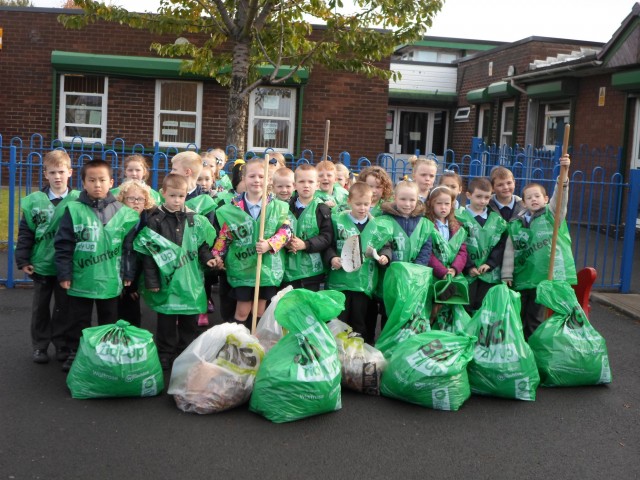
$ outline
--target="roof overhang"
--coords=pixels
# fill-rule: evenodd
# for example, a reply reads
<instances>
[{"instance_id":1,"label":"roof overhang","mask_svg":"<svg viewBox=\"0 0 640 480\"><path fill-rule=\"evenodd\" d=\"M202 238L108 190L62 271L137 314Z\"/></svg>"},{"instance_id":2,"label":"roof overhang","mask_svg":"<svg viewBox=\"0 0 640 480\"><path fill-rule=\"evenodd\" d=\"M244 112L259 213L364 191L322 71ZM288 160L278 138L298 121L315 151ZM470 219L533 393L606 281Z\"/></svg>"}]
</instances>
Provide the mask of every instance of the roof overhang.
<instances>
[{"instance_id":1,"label":"roof overhang","mask_svg":"<svg viewBox=\"0 0 640 480\"><path fill-rule=\"evenodd\" d=\"M487 92L488 96L492 99L508 98L517 96L519 92L509 82L501 81L490 84L487 88Z\"/></svg>"},{"instance_id":2,"label":"roof overhang","mask_svg":"<svg viewBox=\"0 0 640 480\"><path fill-rule=\"evenodd\" d=\"M70 52L53 50L51 54L51 62L53 67L62 72L87 73L106 75L115 75L131 77L180 79L201 79L208 78L189 73L185 73L180 70L185 60L180 59L153 57L125 56L117 55L102 55L78 52ZM305 69L298 69L296 76L304 83L309 79L309 72ZM261 75L270 75L273 71L273 66L263 66L258 68ZM292 72L292 67L282 66L279 70L279 76L284 76Z\"/></svg>"},{"instance_id":3,"label":"roof overhang","mask_svg":"<svg viewBox=\"0 0 640 480\"><path fill-rule=\"evenodd\" d=\"M535 99L549 99L558 98L577 95L578 89L576 80L572 78L566 78L548 82L535 84L531 84L526 87L527 97Z\"/></svg>"},{"instance_id":4,"label":"roof overhang","mask_svg":"<svg viewBox=\"0 0 640 480\"><path fill-rule=\"evenodd\" d=\"M635 69L637 70L632 70L615 73L612 76L612 87L619 90L631 91L635 91L640 90L640 69Z\"/></svg>"},{"instance_id":5,"label":"roof overhang","mask_svg":"<svg viewBox=\"0 0 640 480\"><path fill-rule=\"evenodd\" d=\"M458 96L456 93L450 92L410 90L389 89L389 100L407 100L427 102L445 106L454 106L457 104Z\"/></svg>"},{"instance_id":6,"label":"roof overhang","mask_svg":"<svg viewBox=\"0 0 640 480\"><path fill-rule=\"evenodd\" d=\"M467 102L471 104L477 104L490 102L491 98L488 93L488 88L481 88L477 89L471 90L466 95Z\"/></svg>"}]
</instances>

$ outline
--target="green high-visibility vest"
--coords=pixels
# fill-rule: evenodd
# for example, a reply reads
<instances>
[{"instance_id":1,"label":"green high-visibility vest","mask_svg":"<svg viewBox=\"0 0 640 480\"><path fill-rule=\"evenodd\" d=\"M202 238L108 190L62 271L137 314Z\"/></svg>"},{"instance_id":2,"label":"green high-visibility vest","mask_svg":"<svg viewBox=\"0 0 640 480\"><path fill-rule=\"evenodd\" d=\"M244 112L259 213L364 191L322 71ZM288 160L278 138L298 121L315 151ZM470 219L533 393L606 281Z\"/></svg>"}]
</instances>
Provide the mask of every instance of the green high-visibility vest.
<instances>
[{"instance_id":1,"label":"green high-visibility vest","mask_svg":"<svg viewBox=\"0 0 640 480\"><path fill-rule=\"evenodd\" d=\"M221 226L226 224L232 233L233 237L224 260L229 284L233 287L247 286L251 287L255 286L257 259L256 245L259 234L259 217L257 220L236 205L226 204L216 210L216 218ZM284 253L282 249L275 253L263 253L260 278L260 286L280 286L284 275ZM288 219L288 204L277 199L273 199L267 205L267 210L265 220L264 238L267 239L274 235L277 231Z\"/></svg>"},{"instance_id":2,"label":"green high-visibility vest","mask_svg":"<svg viewBox=\"0 0 640 480\"><path fill-rule=\"evenodd\" d=\"M433 223L424 217L419 220L418 224L409 237L396 220L390 215L386 214L376 219L378 224L383 226L392 232L391 247L395 256L398 261L410 262L414 262L418 255L422 247L433 233L434 227Z\"/></svg>"},{"instance_id":3,"label":"green high-visibility vest","mask_svg":"<svg viewBox=\"0 0 640 480\"><path fill-rule=\"evenodd\" d=\"M224 190L228 190L233 188L233 186L229 175L226 174L226 172L222 171L220 173L220 179L215 182L216 187L218 188L222 187Z\"/></svg>"},{"instance_id":4,"label":"green high-visibility vest","mask_svg":"<svg viewBox=\"0 0 640 480\"><path fill-rule=\"evenodd\" d=\"M182 246L180 246L147 227L140 231L134 242L134 249L143 254L152 256L160 272L161 286L158 292L152 292L144 288L144 279L141 279L141 292L145 301L154 311L165 314L194 314L206 311L207 297L203 287L204 281L203 268L199 260L198 251L199 247L215 234L215 230L207 219L200 215L194 215L192 227L187 221L184 230Z\"/></svg>"},{"instance_id":5,"label":"green high-visibility vest","mask_svg":"<svg viewBox=\"0 0 640 480\"><path fill-rule=\"evenodd\" d=\"M206 215L216 209L218 205L216 201L210 195L206 194L202 194L192 198L185 202L185 206L192 210L198 214L202 215Z\"/></svg>"},{"instance_id":6,"label":"green high-visibility vest","mask_svg":"<svg viewBox=\"0 0 640 480\"><path fill-rule=\"evenodd\" d=\"M79 196L79 191L71 190L55 207L45 192L35 192L24 198L21 203L21 210L28 227L34 234L35 242L31 251L30 262L37 274L49 276L57 275L54 256L55 252L54 243L54 237L67 204Z\"/></svg>"},{"instance_id":7,"label":"green high-visibility vest","mask_svg":"<svg viewBox=\"0 0 640 480\"><path fill-rule=\"evenodd\" d=\"M92 208L78 201L68 202L67 207L72 219L76 243L73 258L73 276L68 295L98 299L108 299L116 297L121 293L122 285L120 270L122 251L122 244L125 236L139 222L139 215L132 209L123 205L109 221L104 226Z\"/></svg>"},{"instance_id":8,"label":"green high-visibility vest","mask_svg":"<svg viewBox=\"0 0 640 480\"><path fill-rule=\"evenodd\" d=\"M533 218L528 229L520 219L509 222L508 227L514 250L514 268L513 277L514 289L519 290L536 288L541 281L547 280L552 238L554 226L554 217L549 207L545 205L545 212L540 216ZM553 280L562 280L575 285L577 280L575 265L571 248L571 238L565 221L562 221L558 233L554 263Z\"/></svg>"},{"instance_id":9,"label":"green high-visibility vest","mask_svg":"<svg viewBox=\"0 0 640 480\"><path fill-rule=\"evenodd\" d=\"M328 202L333 201L336 205L332 209L337 208L347 203L348 197L349 192L345 189L341 187L339 183L334 183L333 189L333 193L329 194L319 189L314 192L314 198L317 198L324 202Z\"/></svg>"},{"instance_id":10,"label":"green high-visibility vest","mask_svg":"<svg viewBox=\"0 0 640 480\"><path fill-rule=\"evenodd\" d=\"M378 225L376 219L370 218L361 233L346 211L332 217L337 248L337 254L341 255L344 243L350 236L359 235L361 250L363 257L368 245L379 251L391 238L391 233L387 228ZM361 268L353 272L346 272L342 269L329 271L327 279L327 289L355 291L362 292L371 296L377 285L379 275L377 262L371 258L363 258Z\"/></svg>"},{"instance_id":11,"label":"green high-visibility vest","mask_svg":"<svg viewBox=\"0 0 640 480\"><path fill-rule=\"evenodd\" d=\"M434 227L432 237L433 254L437 257L442 264L448 268L450 267L458 253L467 236L467 232L464 228L460 228L447 242L438 229Z\"/></svg>"},{"instance_id":12,"label":"green high-visibility vest","mask_svg":"<svg viewBox=\"0 0 640 480\"><path fill-rule=\"evenodd\" d=\"M489 211L487 219L483 227L475 220L474 215L466 209L456 212L456 216L463 226L467 233L466 245L468 254L475 267L485 264L494 247L498 244L507 227L506 221L497 213ZM489 271L477 277L466 276L470 283L474 281L478 278L488 283L501 283L501 266L499 265Z\"/></svg>"},{"instance_id":13,"label":"green high-visibility vest","mask_svg":"<svg viewBox=\"0 0 640 480\"><path fill-rule=\"evenodd\" d=\"M303 278L307 278L325 273L326 269L323 263L321 252L309 253L303 250L296 253L288 252L285 253L285 262L284 281L291 282ZM293 231L296 237L305 240L317 236L320 232L316 216L317 206L322 202L315 197L306 207L297 219L289 210L289 220Z\"/></svg>"}]
</instances>

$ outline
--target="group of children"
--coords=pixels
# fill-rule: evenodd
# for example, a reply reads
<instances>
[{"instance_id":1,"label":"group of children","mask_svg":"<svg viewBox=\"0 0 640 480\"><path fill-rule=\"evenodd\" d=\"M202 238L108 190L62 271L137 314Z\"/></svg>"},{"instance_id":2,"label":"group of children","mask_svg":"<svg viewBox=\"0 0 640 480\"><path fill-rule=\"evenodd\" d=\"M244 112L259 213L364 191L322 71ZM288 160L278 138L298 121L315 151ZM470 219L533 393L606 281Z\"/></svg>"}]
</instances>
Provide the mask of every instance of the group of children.
<instances>
[{"instance_id":1,"label":"group of children","mask_svg":"<svg viewBox=\"0 0 640 480\"><path fill-rule=\"evenodd\" d=\"M546 277L555 215L566 216L566 194L562 206L549 201L543 186L533 183L524 187L522 199L514 195L515 181L510 170L497 166L488 178L473 178L464 193L469 204L462 206L457 201L463 190L462 178L454 172L444 171L436 187L437 165L432 159L412 158L412 178L394 185L385 170L375 165L361 171L355 183L347 170L325 160L314 166L305 163L290 171L281 155L272 156L266 169L263 158L235 162L231 175L220 175L227 158L222 150L213 150L201 156L191 150L176 155L158 193L145 184L149 173L144 157L135 154L124 161L124 180L116 190L110 164L97 159L82 166L82 192L70 191L71 162L64 150L53 150L43 158L44 175L50 185L24 198L16 256L17 266L35 280L31 328L34 363L47 363L50 342L67 372L73 363L83 328L90 326L94 303L99 324L113 323L120 318L140 326L140 296L157 314L155 339L163 368L169 369L174 358L198 335L214 308L210 286L218 281L221 318L248 325L253 306L258 255L262 255L257 311L259 317L279 288L335 289L344 292L347 304L340 317L369 343L374 344L378 314L385 318L380 279L390 262L411 262L431 268L436 279L465 275L470 285L469 312L478 309L489 288L503 280L521 293L523 327L527 338L544 319L544 309L535 302L535 286ZM564 223L559 234L554 274L556 278L576 282L569 234ZM348 248L356 236L362 256L360 268L346 268L344 250ZM268 191L262 238L259 233L264 188ZM559 164L569 166L569 157L563 156ZM49 306L53 295L56 304L52 315Z\"/></svg>"}]
</instances>

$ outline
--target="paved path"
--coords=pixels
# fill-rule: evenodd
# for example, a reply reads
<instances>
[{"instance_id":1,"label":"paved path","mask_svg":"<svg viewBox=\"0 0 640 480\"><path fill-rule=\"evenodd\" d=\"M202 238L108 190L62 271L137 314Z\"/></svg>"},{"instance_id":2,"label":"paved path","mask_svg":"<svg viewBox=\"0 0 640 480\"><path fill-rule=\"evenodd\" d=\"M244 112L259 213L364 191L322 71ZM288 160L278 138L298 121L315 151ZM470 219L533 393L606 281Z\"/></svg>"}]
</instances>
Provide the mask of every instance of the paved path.
<instances>
[{"instance_id":1,"label":"paved path","mask_svg":"<svg viewBox=\"0 0 640 480\"><path fill-rule=\"evenodd\" d=\"M145 399L72 400L58 362L38 366L30 361L28 325L31 291L26 289L0 290L0 378L3 384L0 399L0 479L209 479L401 479L567 479L638 478L640 470L640 323L594 301L592 308L592 323L607 339L614 380L609 386L538 390L537 402L523 402L473 396L458 412L435 411L381 397L369 397L344 391L342 411L288 424L273 424L241 407L218 415L200 416L180 412L167 394Z\"/></svg>"}]
</instances>

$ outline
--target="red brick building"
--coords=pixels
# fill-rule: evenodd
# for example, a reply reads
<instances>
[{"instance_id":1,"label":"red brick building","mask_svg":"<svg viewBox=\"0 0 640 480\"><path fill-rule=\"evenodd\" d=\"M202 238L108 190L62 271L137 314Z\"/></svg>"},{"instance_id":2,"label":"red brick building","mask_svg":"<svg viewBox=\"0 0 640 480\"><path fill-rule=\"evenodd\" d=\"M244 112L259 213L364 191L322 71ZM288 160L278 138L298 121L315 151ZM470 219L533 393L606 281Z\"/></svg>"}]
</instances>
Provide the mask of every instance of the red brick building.
<instances>
[{"instance_id":1,"label":"red brick building","mask_svg":"<svg viewBox=\"0 0 640 480\"><path fill-rule=\"evenodd\" d=\"M79 14L78 10L0 7L0 26L3 30L0 60L0 134L7 138L18 136L25 138L34 133L41 133L47 141L57 138L69 141L75 136L108 144L118 137L125 139L128 145L141 144L149 148L157 141L166 146L184 147L190 143L207 148L223 146L227 99L226 89L213 80L179 75L180 60L155 57L148 48L152 42L172 42L177 39L168 36L160 37L113 23L98 23L79 30L67 30L57 21L60 14ZM302 82L276 88L260 88L260 102L254 102L250 111L249 150L272 147L283 152L299 152L306 149L322 153L326 119L331 120L329 154L335 158L344 150L373 158L384 149L385 114L387 105L388 82L314 67L313 73L301 72ZM388 61L381 66L388 68Z\"/></svg>"},{"instance_id":2,"label":"red brick building","mask_svg":"<svg viewBox=\"0 0 640 480\"><path fill-rule=\"evenodd\" d=\"M363 155L374 161L382 151L403 159L417 150L440 157L449 149L461 156L470 152L472 137L482 137L488 144L553 148L562 141L562 125L568 121L572 124L571 145L599 149L622 148L625 168L640 168L640 3L636 5L609 42L602 43L533 37L510 43L428 37L414 45L403 46L382 67L403 71L402 82L394 83L319 68L301 74L302 83L258 90L250 103L248 150L270 147L298 155L305 149L322 152L326 119L332 120L329 153L334 159L345 150L356 160ZM127 145L142 144L148 148L156 143L181 147L193 143L204 148L223 146L227 97L225 88L212 80L179 75L180 60L155 57L148 49L152 41L171 42L176 38L160 37L111 23L99 23L80 30L65 30L56 18L61 14L80 14L75 10L0 7L0 27L3 31L0 55L0 134L3 138L41 133L47 141L57 138L71 140L75 135L109 144L116 138L125 138Z\"/></svg>"}]
</instances>

